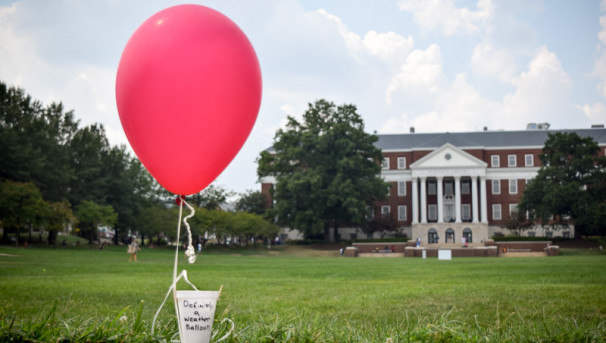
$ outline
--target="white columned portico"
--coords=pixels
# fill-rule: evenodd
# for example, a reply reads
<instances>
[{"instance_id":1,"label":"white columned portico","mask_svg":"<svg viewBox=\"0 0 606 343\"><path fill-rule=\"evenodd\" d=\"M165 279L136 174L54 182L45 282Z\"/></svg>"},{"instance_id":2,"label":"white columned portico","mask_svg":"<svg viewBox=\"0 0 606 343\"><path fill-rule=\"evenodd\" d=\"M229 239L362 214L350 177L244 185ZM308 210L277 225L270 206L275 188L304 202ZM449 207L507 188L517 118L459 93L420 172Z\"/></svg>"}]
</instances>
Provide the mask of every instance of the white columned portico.
<instances>
[{"instance_id":1,"label":"white columned portico","mask_svg":"<svg viewBox=\"0 0 606 343\"><path fill-rule=\"evenodd\" d=\"M461 177L459 176L455 176L455 208L456 218L455 222L457 223L461 223L462 222L461 217Z\"/></svg>"},{"instance_id":2,"label":"white columned portico","mask_svg":"<svg viewBox=\"0 0 606 343\"><path fill-rule=\"evenodd\" d=\"M478 209L478 201L477 186L478 178L474 175L471 179L472 202L472 213L473 223L477 223L479 222Z\"/></svg>"},{"instance_id":3,"label":"white columned portico","mask_svg":"<svg viewBox=\"0 0 606 343\"><path fill-rule=\"evenodd\" d=\"M421 223L427 223L427 204L426 183L426 177L422 177L420 178L421 184Z\"/></svg>"},{"instance_id":4,"label":"white columned portico","mask_svg":"<svg viewBox=\"0 0 606 343\"><path fill-rule=\"evenodd\" d=\"M418 188L418 178L413 176L411 185L412 189L412 224L418 224L419 220L418 215L419 209Z\"/></svg>"},{"instance_id":5,"label":"white columned portico","mask_svg":"<svg viewBox=\"0 0 606 343\"><path fill-rule=\"evenodd\" d=\"M443 177L438 175L437 180L437 218L438 223L442 223L444 222L443 217L444 210L443 199Z\"/></svg>"},{"instance_id":6,"label":"white columned portico","mask_svg":"<svg viewBox=\"0 0 606 343\"><path fill-rule=\"evenodd\" d=\"M486 177L484 176L480 176L480 192L481 198L480 203L481 201L481 223L488 223L487 216L487 202L486 181Z\"/></svg>"}]
</instances>

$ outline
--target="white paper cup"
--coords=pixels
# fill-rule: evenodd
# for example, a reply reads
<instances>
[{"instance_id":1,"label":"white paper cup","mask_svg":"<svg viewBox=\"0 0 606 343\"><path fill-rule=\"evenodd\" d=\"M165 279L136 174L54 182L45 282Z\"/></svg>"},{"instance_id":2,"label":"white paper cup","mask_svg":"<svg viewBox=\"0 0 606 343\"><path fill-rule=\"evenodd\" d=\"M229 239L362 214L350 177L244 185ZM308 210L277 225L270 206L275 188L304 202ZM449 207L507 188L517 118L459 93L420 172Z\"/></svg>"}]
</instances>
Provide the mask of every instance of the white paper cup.
<instances>
[{"instance_id":1,"label":"white paper cup","mask_svg":"<svg viewBox=\"0 0 606 343\"><path fill-rule=\"evenodd\" d=\"M177 307L178 311L177 315L179 322L179 332L182 343L207 343L210 341L216 306L219 295L219 291L176 291L176 298L178 305Z\"/></svg>"}]
</instances>

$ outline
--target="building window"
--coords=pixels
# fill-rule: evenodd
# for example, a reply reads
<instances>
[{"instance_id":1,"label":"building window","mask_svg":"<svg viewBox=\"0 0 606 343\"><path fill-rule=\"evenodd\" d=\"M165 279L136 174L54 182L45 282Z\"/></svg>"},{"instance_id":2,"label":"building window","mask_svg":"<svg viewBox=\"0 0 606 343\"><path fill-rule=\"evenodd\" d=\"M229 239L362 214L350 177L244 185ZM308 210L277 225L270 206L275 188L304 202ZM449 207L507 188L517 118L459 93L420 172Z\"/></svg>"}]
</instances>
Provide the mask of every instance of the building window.
<instances>
[{"instance_id":1,"label":"building window","mask_svg":"<svg viewBox=\"0 0 606 343\"><path fill-rule=\"evenodd\" d=\"M532 154L526 154L525 157L525 165L526 167L530 167L534 166L534 159Z\"/></svg>"},{"instance_id":2,"label":"building window","mask_svg":"<svg viewBox=\"0 0 606 343\"><path fill-rule=\"evenodd\" d=\"M428 205L428 220L435 221L437 220L437 205L433 204L429 204L431 205Z\"/></svg>"},{"instance_id":3,"label":"building window","mask_svg":"<svg viewBox=\"0 0 606 343\"><path fill-rule=\"evenodd\" d=\"M374 218L374 207L368 206L367 208L366 219L370 220Z\"/></svg>"},{"instance_id":4,"label":"building window","mask_svg":"<svg viewBox=\"0 0 606 343\"><path fill-rule=\"evenodd\" d=\"M385 170L388 170L389 168L389 157L388 159L387 157L383 159L381 164L381 168Z\"/></svg>"},{"instance_id":5,"label":"building window","mask_svg":"<svg viewBox=\"0 0 606 343\"><path fill-rule=\"evenodd\" d=\"M407 219L407 209L406 205L399 205L398 208L398 220L401 221L406 221Z\"/></svg>"},{"instance_id":6,"label":"building window","mask_svg":"<svg viewBox=\"0 0 606 343\"><path fill-rule=\"evenodd\" d=\"M492 194L500 194L500 180L496 179L498 180L492 180Z\"/></svg>"},{"instance_id":7,"label":"building window","mask_svg":"<svg viewBox=\"0 0 606 343\"><path fill-rule=\"evenodd\" d=\"M508 155L508 167L516 167L517 165L516 155Z\"/></svg>"},{"instance_id":8,"label":"building window","mask_svg":"<svg viewBox=\"0 0 606 343\"><path fill-rule=\"evenodd\" d=\"M463 230L463 234L462 234L465 239L466 244L467 243L471 243L473 242L472 238L472 230L470 228L466 228Z\"/></svg>"},{"instance_id":9,"label":"building window","mask_svg":"<svg viewBox=\"0 0 606 343\"><path fill-rule=\"evenodd\" d=\"M398 157L397 160L397 165L398 169L406 169L406 157Z\"/></svg>"},{"instance_id":10,"label":"building window","mask_svg":"<svg viewBox=\"0 0 606 343\"><path fill-rule=\"evenodd\" d=\"M500 167L500 160L499 155L491 155L491 167Z\"/></svg>"},{"instance_id":11,"label":"building window","mask_svg":"<svg viewBox=\"0 0 606 343\"><path fill-rule=\"evenodd\" d=\"M528 233L528 237L534 237L536 236L536 232L532 231L529 231Z\"/></svg>"},{"instance_id":12,"label":"building window","mask_svg":"<svg viewBox=\"0 0 606 343\"><path fill-rule=\"evenodd\" d=\"M384 218L385 217L389 216L390 212L390 206L388 205L382 205L381 208L381 214Z\"/></svg>"},{"instance_id":13,"label":"building window","mask_svg":"<svg viewBox=\"0 0 606 343\"><path fill-rule=\"evenodd\" d=\"M470 180L462 180L461 183L461 194L470 194Z\"/></svg>"},{"instance_id":14,"label":"building window","mask_svg":"<svg viewBox=\"0 0 606 343\"><path fill-rule=\"evenodd\" d=\"M397 182L398 196L406 196L406 181L399 181Z\"/></svg>"},{"instance_id":15,"label":"building window","mask_svg":"<svg viewBox=\"0 0 606 343\"><path fill-rule=\"evenodd\" d=\"M454 196L454 186L452 181L446 181L444 184L444 192L446 197L450 197Z\"/></svg>"},{"instance_id":16,"label":"building window","mask_svg":"<svg viewBox=\"0 0 606 343\"><path fill-rule=\"evenodd\" d=\"M470 221L471 219L471 208L470 204L462 204L462 214L461 212L462 220L465 221Z\"/></svg>"},{"instance_id":17,"label":"building window","mask_svg":"<svg viewBox=\"0 0 606 343\"><path fill-rule=\"evenodd\" d=\"M501 205L499 204L494 204L492 205L493 219L496 220L500 220L502 219L501 212Z\"/></svg>"},{"instance_id":18,"label":"building window","mask_svg":"<svg viewBox=\"0 0 606 343\"><path fill-rule=\"evenodd\" d=\"M437 231L433 228L432 228L428 230L428 242L429 244L433 244L438 243L438 236Z\"/></svg>"},{"instance_id":19,"label":"building window","mask_svg":"<svg viewBox=\"0 0 606 343\"><path fill-rule=\"evenodd\" d=\"M432 180L433 181L428 181L427 185L428 187L428 195L435 195L436 193L436 181Z\"/></svg>"},{"instance_id":20,"label":"building window","mask_svg":"<svg viewBox=\"0 0 606 343\"><path fill-rule=\"evenodd\" d=\"M518 204L509 204L509 215L512 216L517 213L517 208Z\"/></svg>"},{"instance_id":21,"label":"building window","mask_svg":"<svg viewBox=\"0 0 606 343\"><path fill-rule=\"evenodd\" d=\"M455 243L455 233L453 229L452 228L448 228L445 232L445 243L449 243L449 240L451 243Z\"/></svg>"},{"instance_id":22,"label":"building window","mask_svg":"<svg viewBox=\"0 0 606 343\"><path fill-rule=\"evenodd\" d=\"M516 194L518 193L517 180L515 179L510 179L509 182L509 194Z\"/></svg>"}]
</instances>

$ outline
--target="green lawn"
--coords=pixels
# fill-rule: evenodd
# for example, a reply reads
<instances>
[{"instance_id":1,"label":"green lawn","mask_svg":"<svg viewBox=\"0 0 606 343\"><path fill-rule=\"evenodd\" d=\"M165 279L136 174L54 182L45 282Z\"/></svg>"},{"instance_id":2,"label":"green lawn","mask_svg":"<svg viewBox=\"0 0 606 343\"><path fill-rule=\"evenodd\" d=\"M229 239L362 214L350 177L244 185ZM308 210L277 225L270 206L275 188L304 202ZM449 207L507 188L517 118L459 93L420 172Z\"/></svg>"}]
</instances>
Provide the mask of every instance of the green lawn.
<instances>
[{"instance_id":1,"label":"green lawn","mask_svg":"<svg viewBox=\"0 0 606 343\"><path fill-rule=\"evenodd\" d=\"M187 265L182 258L179 266L188 270L190 280L200 289L215 290L224 285L215 319L229 318L235 322L236 328L230 342L295 342L334 341L360 342L457 341L606 341L606 255L573 255L545 258L462 258L445 261L405 258L389 259L329 257L308 257L283 251L278 255L261 251L230 251L200 255L195 265ZM101 251L83 248L23 248L0 247L0 333L32 330L33 323L46 320L56 300L57 306L53 320L72 331L89 329L101 324L118 340L168 340L175 329L173 304L166 304L161 316L165 337L134 333L133 325L139 325L138 332L148 331L154 314L171 284L174 250L142 248L138 263L129 263L125 248L107 248ZM106 327L128 307L125 314L129 319L123 328L113 333ZM74 338L79 336L65 332L52 334ZM142 300L141 323L136 318ZM184 282L178 289L190 289Z\"/></svg>"}]
</instances>

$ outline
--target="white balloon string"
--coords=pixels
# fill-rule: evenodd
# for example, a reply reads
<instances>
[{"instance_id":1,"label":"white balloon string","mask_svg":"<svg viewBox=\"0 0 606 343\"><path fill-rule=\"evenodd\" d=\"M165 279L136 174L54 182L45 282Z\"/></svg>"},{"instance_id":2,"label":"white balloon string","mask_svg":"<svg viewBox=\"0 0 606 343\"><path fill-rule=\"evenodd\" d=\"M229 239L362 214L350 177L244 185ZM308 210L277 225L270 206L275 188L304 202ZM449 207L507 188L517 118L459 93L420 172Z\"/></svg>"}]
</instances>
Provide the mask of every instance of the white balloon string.
<instances>
[{"instance_id":1,"label":"white balloon string","mask_svg":"<svg viewBox=\"0 0 606 343\"><path fill-rule=\"evenodd\" d=\"M156 320L160 312L168 298L171 293L171 291L176 292L176 285L178 281L182 278L195 290L198 291L194 284L189 281L187 277L187 271L183 270L179 275L173 282L169 288L167 293L163 301L157 311L153 319L152 324L152 335L154 332Z\"/></svg>"},{"instance_id":2,"label":"white balloon string","mask_svg":"<svg viewBox=\"0 0 606 343\"><path fill-rule=\"evenodd\" d=\"M193 217L195 213L195 209L183 199L181 199L181 203L186 205L189 209L191 213L183 219L183 221L186 227L188 236L188 244L186 250L185 255L189 263L192 264L196 261L196 255L195 250L192 244L192 235L189 223L188 224L188 219L192 218Z\"/></svg>"}]
</instances>

